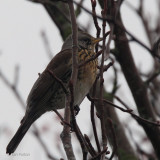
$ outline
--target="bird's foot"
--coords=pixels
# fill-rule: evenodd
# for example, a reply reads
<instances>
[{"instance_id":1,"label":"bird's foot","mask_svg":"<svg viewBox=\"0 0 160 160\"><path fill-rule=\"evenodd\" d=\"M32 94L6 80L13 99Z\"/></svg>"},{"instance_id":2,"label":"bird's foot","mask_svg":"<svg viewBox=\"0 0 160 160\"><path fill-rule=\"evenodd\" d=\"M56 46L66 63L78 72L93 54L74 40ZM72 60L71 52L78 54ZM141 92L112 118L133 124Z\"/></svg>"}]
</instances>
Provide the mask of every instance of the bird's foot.
<instances>
[{"instance_id":1,"label":"bird's foot","mask_svg":"<svg viewBox=\"0 0 160 160\"><path fill-rule=\"evenodd\" d=\"M77 116L80 110L79 106L77 104L75 107L74 105L75 115L76 116Z\"/></svg>"},{"instance_id":2,"label":"bird's foot","mask_svg":"<svg viewBox=\"0 0 160 160\"><path fill-rule=\"evenodd\" d=\"M75 131L74 127L74 123L75 119L78 114L80 110L79 106L78 105L74 106L74 112L75 110L74 115L74 121L71 116L70 125L70 132L74 132Z\"/></svg>"},{"instance_id":3,"label":"bird's foot","mask_svg":"<svg viewBox=\"0 0 160 160\"><path fill-rule=\"evenodd\" d=\"M74 125L72 120L70 120L70 131L71 133L74 132Z\"/></svg>"}]
</instances>

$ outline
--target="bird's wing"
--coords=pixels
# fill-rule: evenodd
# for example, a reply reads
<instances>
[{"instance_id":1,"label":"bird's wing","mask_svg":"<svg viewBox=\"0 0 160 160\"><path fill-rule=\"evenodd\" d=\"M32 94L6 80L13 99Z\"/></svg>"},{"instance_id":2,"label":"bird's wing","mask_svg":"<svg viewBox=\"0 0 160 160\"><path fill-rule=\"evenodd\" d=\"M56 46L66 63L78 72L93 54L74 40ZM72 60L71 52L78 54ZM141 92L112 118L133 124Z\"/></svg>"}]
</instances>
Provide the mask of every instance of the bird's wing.
<instances>
[{"instance_id":1,"label":"bird's wing","mask_svg":"<svg viewBox=\"0 0 160 160\"><path fill-rule=\"evenodd\" d=\"M66 83L69 79L71 75L72 69L72 51L71 49L67 49L58 53L50 62L47 67L44 71L39 77L34 84L29 94L27 101L27 105L28 109L33 106L37 107L40 103L41 106L45 105L54 93L55 92L57 91L58 87L60 87L58 82L49 72L49 70L53 72L55 76L62 80Z\"/></svg>"}]
</instances>

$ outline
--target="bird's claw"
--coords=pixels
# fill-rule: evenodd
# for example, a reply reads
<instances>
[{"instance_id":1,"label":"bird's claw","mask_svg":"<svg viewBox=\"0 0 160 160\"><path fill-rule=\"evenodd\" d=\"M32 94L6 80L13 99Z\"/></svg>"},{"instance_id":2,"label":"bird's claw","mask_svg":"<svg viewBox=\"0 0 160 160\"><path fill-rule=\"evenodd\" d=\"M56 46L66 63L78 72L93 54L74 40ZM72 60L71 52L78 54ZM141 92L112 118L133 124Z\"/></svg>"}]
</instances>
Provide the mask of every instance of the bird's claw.
<instances>
[{"instance_id":1,"label":"bird's claw","mask_svg":"<svg viewBox=\"0 0 160 160\"><path fill-rule=\"evenodd\" d=\"M74 105L75 115L76 116L77 116L80 110L79 106L77 104L75 107Z\"/></svg>"}]
</instances>

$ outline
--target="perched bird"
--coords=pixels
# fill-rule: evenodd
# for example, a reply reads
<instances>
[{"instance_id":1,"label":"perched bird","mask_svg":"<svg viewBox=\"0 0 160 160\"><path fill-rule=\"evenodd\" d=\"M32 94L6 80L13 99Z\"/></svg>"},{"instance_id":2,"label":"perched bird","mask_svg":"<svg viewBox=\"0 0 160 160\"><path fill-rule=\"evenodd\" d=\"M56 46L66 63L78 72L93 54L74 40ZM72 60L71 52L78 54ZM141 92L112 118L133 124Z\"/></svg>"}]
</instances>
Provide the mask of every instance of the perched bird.
<instances>
[{"instance_id":1,"label":"perched bird","mask_svg":"<svg viewBox=\"0 0 160 160\"><path fill-rule=\"evenodd\" d=\"M25 114L21 122L21 124L16 133L9 143L6 149L6 153L10 154L14 152L24 136L34 121L36 120L43 114L47 111L51 111L56 109L60 109L65 107L65 94L60 83L48 72L52 71L56 77L60 79L65 84L66 88L71 77L72 69L72 39L71 34L66 40L63 45L61 50L50 62L46 68L36 81L33 86L29 94L27 101L27 105ZM97 69L97 59L95 59L86 64L78 69L77 81L76 83L74 95L75 99L74 100L74 106L79 106L89 91L95 81ZM95 44L102 40L102 38L95 38L88 34L84 32L78 32L78 54L77 52L78 63L82 63L89 59L95 55L94 48L95 48Z\"/></svg>"}]
</instances>

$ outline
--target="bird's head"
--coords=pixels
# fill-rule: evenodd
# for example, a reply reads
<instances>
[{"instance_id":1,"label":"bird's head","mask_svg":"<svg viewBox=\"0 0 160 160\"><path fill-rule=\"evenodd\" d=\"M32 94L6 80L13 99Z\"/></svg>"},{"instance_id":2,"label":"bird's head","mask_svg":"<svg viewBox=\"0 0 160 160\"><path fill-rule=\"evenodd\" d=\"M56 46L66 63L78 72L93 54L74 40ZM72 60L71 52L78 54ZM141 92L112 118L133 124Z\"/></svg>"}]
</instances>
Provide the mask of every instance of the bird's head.
<instances>
[{"instance_id":1,"label":"bird's head","mask_svg":"<svg viewBox=\"0 0 160 160\"><path fill-rule=\"evenodd\" d=\"M78 34L78 47L81 49L94 50L95 46L98 42L103 40L103 38L95 38L90 35L89 34L85 32L79 31ZM62 50L67 49L71 49L72 47L72 35L70 35L65 41L62 47Z\"/></svg>"}]
</instances>

